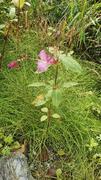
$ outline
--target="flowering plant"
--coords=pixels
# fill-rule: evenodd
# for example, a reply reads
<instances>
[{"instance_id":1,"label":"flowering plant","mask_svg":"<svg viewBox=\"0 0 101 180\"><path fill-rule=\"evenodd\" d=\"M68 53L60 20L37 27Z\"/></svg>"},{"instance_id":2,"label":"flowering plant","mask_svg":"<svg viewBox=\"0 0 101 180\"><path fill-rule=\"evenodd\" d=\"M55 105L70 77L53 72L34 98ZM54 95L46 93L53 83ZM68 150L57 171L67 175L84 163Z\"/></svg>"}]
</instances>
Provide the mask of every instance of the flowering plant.
<instances>
[{"instance_id":1,"label":"flowering plant","mask_svg":"<svg viewBox=\"0 0 101 180\"><path fill-rule=\"evenodd\" d=\"M62 65L64 66L66 70L70 70L79 73L81 72L81 67L79 63L72 57L72 52L70 52L66 55L62 50L61 52L58 48L50 47L48 48L48 52L47 54L45 50L41 50L38 56L40 58L37 61L37 73L43 73L47 71L48 71L49 67L55 65L56 70L55 71L55 75L54 80L50 80L50 81L46 83L44 82L35 82L29 85L29 87L44 87L45 91L45 95L41 96L41 100L40 98L36 98L36 100L32 102L35 106L39 106L44 104L48 101L51 101L53 105L53 106L58 107L60 104L62 100L62 93L64 88L69 88L78 84L77 82L66 82L60 85L58 81L57 83L58 76L59 66Z\"/></svg>"},{"instance_id":2,"label":"flowering plant","mask_svg":"<svg viewBox=\"0 0 101 180\"><path fill-rule=\"evenodd\" d=\"M14 69L19 67L19 65L17 61L15 60L16 61L12 61L7 65L9 69Z\"/></svg>"},{"instance_id":3,"label":"flowering plant","mask_svg":"<svg viewBox=\"0 0 101 180\"><path fill-rule=\"evenodd\" d=\"M61 117L58 113L54 112L53 111L58 108L62 101L62 95L63 91L65 88L69 88L78 84L77 82L67 82L63 83L59 82L58 77L59 67L63 65L64 67L67 71L70 70L74 72L80 73L81 71L81 67L79 63L72 57L72 53L74 52L69 52L67 55L62 51L55 47L49 47L48 50L48 54L45 50L41 50L38 56L39 58L37 61L37 70L36 72L40 74L45 72L48 71L48 70L50 66L54 66L55 72L55 74L54 79L48 81L47 83L42 81L34 82L31 84L29 84L29 87L40 88L44 89L44 90L43 94L39 94L36 98L31 104L37 107L42 106L44 107L41 107L41 112L45 114L41 116L41 122L43 122L47 120L47 125L45 139L46 139L50 125L51 121L51 118L60 119ZM44 104L45 106L45 107L43 106Z\"/></svg>"},{"instance_id":4,"label":"flowering plant","mask_svg":"<svg viewBox=\"0 0 101 180\"><path fill-rule=\"evenodd\" d=\"M50 66L57 63L58 62L54 59L55 58L51 56L44 51L46 50L41 50L39 54L39 58L40 58L37 63L37 72L40 73L47 71Z\"/></svg>"}]
</instances>

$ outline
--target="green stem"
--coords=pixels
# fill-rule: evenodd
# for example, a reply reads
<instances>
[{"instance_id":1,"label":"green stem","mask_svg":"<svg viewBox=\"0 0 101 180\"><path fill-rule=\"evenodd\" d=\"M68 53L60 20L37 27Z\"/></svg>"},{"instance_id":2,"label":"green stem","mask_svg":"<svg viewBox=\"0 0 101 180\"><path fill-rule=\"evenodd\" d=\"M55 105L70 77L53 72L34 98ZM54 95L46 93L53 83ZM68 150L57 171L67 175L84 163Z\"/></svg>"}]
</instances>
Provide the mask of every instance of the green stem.
<instances>
[{"instance_id":1,"label":"green stem","mask_svg":"<svg viewBox=\"0 0 101 180\"><path fill-rule=\"evenodd\" d=\"M46 134L47 136L50 126L51 114L51 108L49 106L48 113L48 120L47 127Z\"/></svg>"},{"instance_id":2,"label":"green stem","mask_svg":"<svg viewBox=\"0 0 101 180\"><path fill-rule=\"evenodd\" d=\"M55 78L55 82L54 85L56 89L57 84L58 72L58 63L56 66Z\"/></svg>"},{"instance_id":3,"label":"green stem","mask_svg":"<svg viewBox=\"0 0 101 180\"><path fill-rule=\"evenodd\" d=\"M40 144L44 145L47 139L50 126L51 120L51 105L50 103L48 110L48 116L47 125L45 133L43 137L42 143Z\"/></svg>"},{"instance_id":4,"label":"green stem","mask_svg":"<svg viewBox=\"0 0 101 180\"><path fill-rule=\"evenodd\" d=\"M20 24L20 8L18 8L18 28Z\"/></svg>"}]
</instances>

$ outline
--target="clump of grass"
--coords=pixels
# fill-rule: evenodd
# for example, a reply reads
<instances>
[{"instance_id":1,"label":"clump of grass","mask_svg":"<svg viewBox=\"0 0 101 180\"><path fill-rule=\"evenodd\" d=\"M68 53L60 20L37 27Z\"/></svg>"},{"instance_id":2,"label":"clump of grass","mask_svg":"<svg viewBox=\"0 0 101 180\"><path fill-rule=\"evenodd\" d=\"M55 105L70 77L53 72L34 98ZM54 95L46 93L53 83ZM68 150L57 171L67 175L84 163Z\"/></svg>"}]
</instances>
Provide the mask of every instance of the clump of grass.
<instances>
[{"instance_id":1,"label":"clump of grass","mask_svg":"<svg viewBox=\"0 0 101 180\"><path fill-rule=\"evenodd\" d=\"M74 2L74 0L67 0L69 1L64 0L64 1L41 2L39 7L37 3L34 3L33 8L34 14L35 12L35 17L37 16L38 23L44 32L45 28L45 26L43 29L42 25L46 24L45 21L52 27L53 27L53 33L52 33L55 37L51 36L51 40L53 37L53 41L50 42L52 43L55 39L58 40L60 46L71 48L77 53L80 55L81 54L83 58L86 57L86 58L100 63L101 59L100 48L101 50L101 43L100 38L101 34L100 32L101 28L100 15L101 3L100 1L96 1L84 0L83 2L80 0ZM34 8L36 5L36 9ZM47 33L47 28L46 31Z\"/></svg>"},{"instance_id":2,"label":"clump of grass","mask_svg":"<svg viewBox=\"0 0 101 180\"><path fill-rule=\"evenodd\" d=\"M38 109L31 104L35 97L40 94L43 93L43 89L32 89L27 86L33 81L44 80L46 81L53 78L54 74L51 69L41 77L35 74L35 60L36 60L38 51L42 48L41 42L35 33L31 39L32 34L28 36L24 34L22 42L16 50L15 45L16 41L12 40L6 51L5 62L3 66L3 70L0 74L0 88L1 86L0 95L0 126L4 129L7 134L12 134L18 141L22 143L26 138L30 145L30 162L32 162L34 156L33 151L38 154L42 146L43 140L48 149L50 146L57 155L57 150L63 149L63 150L68 158L66 159L60 159L59 163L59 167L63 170L64 174L69 171L75 179L81 179L85 178L89 179L93 179L95 165L92 161L93 155L98 152L99 154L99 148L94 148L91 153L87 147L87 146L92 138L96 139L96 136L100 134L101 130L101 123L97 116L92 112L92 106L95 107L99 105L101 100L100 89L96 87L96 81L100 81L100 67L98 67L93 64L86 63L82 63L83 67L83 71L81 75L76 75L60 70L59 74L63 81L69 80L76 81L80 84L74 88L66 90L64 93L62 102L58 110L54 108L54 112L56 112L61 115L61 120L52 120L50 128L47 137L45 137L46 123L44 122L40 122L40 118L42 114L39 107ZM14 70L7 69L7 63L14 58L18 58L20 54L24 53L28 55L28 60L21 62L19 69L12 69Z\"/></svg>"}]
</instances>

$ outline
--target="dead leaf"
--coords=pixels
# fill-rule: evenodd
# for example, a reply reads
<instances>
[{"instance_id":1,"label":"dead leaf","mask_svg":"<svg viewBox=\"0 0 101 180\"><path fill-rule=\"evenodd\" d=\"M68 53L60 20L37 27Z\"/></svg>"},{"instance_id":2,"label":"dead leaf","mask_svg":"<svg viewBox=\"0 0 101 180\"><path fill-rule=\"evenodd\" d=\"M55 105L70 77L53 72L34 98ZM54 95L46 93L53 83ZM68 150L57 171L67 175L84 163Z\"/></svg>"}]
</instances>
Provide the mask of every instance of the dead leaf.
<instances>
[{"instance_id":1,"label":"dead leaf","mask_svg":"<svg viewBox=\"0 0 101 180\"><path fill-rule=\"evenodd\" d=\"M28 60L28 58L29 58L27 54L24 54L20 56L17 60L18 62L22 62L23 61Z\"/></svg>"},{"instance_id":2,"label":"dead leaf","mask_svg":"<svg viewBox=\"0 0 101 180\"><path fill-rule=\"evenodd\" d=\"M18 152L25 154L27 153L28 149L28 144L26 140L24 140L24 142L20 147L20 148L14 151L15 153Z\"/></svg>"},{"instance_id":3,"label":"dead leaf","mask_svg":"<svg viewBox=\"0 0 101 180\"><path fill-rule=\"evenodd\" d=\"M47 175L51 177L55 177L56 175L56 170L52 167L48 169L47 174Z\"/></svg>"},{"instance_id":4,"label":"dead leaf","mask_svg":"<svg viewBox=\"0 0 101 180\"><path fill-rule=\"evenodd\" d=\"M39 104L44 103L44 96L45 95L42 94L38 95L34 101L33 100L32 105L37 105L37 104L41 105Z\"/></svg>"},{"instance_id":5,"label":"dead leaf","mask_svg":"<svg viewBox=\"0 0 101 180\"><path fill-rule=\"evenodd\" d=\"M48 161L49 159L49 153L47 148L45 147L44 146L41 150L41 153L39 155L39 160L42 161Z\"/></svg>"}]
</instances>

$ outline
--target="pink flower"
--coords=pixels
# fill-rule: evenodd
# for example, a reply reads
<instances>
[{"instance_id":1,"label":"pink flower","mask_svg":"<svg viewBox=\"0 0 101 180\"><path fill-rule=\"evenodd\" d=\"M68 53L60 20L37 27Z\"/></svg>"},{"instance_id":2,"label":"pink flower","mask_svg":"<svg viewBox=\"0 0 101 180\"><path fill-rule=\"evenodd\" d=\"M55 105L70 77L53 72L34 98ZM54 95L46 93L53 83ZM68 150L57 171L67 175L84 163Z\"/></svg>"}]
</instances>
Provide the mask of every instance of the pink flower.
<instances>
[{"instance_id":1,"label":"pink flower","mask_svg":"<svg viewBox=\"0 0 101 180\"><path fill-rule=\"evenodd\" d=\"M42 60L38 60L37 65L37 72L41 73L47 71L49 67L49 64Z\"/></svg>"},{"instance_id":2,"label":"pink flower","mask_svg":"<svg viewBox=\"0 0 101 180\"><path fill-rule=\"evenodd\" d=\"M53 64L56 64L57 61L51 56L46 53L45 50L41 50L39 54L40 59L38 60L37 65L37 72L41 73L47 71L49 67Z\"/></svg>"},{"instance_id":3,"label":"pink flower","mask_svg":"<svg viewBox=\"0 0 101 180\"><path fill-rule=\"evenodd\" d=\"M6 66L9 66L7 67L11 69L19 67L18 62L16 61L12 61Z\"/></svg>"}]
</instances>

